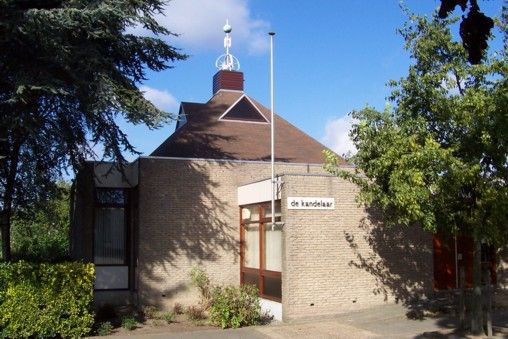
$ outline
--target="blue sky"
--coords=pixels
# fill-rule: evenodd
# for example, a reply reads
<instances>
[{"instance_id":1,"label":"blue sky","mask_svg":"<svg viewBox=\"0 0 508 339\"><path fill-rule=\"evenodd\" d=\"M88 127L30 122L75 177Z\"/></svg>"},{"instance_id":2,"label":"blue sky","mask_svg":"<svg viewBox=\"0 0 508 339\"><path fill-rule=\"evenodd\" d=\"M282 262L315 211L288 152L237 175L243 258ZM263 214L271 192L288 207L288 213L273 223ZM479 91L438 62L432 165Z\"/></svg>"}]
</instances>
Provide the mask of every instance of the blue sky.
<instances>
[{"instance_id":1,"label":"blue sky","mask_svg":"<svg viewBox=\"0 0 508 339\"><path fill-rule=\"evenodd\" d=\"M389 92L385 84L389 79L398 79L406 74L410 61L401 37L395 31L407 20L397 0L320 0L316 1L262 0L171 0L166 8L165 16L158 16L161 23L180 36L167 39L170 43L190 55L188 60L175 63L174 68L158 73L148 73L149 80L142 85L146 97L163 109L177 113L180 101L205 102L210 98L216 58L224 52L222 28L227 18L233 29L231 53L239 59L245 78L245 92L269 108L269 31L276 32L274 43L275 89L275 111L280 115L313 137L341 154L351 148L347 133L350 123L347 114L368 104L382 110ZM128 135L131 143L146 156L174 131L174 122L153 132L142 126L133 126L122 122L121 126ZM405 0L406 6L417 14L430 14L439 6L440 0ZM499 15L503 0L485 0L479 2L482 9L488 16ZM457 8L455 14L462 14Z\"/></svg>"}]
</instances>

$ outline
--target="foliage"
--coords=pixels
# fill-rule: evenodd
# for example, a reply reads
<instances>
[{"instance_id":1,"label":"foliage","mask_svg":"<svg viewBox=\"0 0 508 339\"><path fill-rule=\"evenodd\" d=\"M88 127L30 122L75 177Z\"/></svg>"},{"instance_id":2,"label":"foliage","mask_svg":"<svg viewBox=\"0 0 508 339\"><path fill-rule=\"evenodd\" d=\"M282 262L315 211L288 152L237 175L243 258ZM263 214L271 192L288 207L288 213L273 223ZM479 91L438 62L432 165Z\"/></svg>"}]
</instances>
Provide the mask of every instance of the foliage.
<instances>
[{"instance_id":1,"label":"foliage","mask_svg":"<svg viewBox=\"0 0 508 339\"><path fill-rule=\"evenodd\" d=\"M21 261L16 263L0 263L0 337L51 337L55 336L70 337L78 337L88 334L94 321L93 314L90 309L93 297L94 268L93 264L71 263L47 264L48 263L36 264Z\"/></svg>"},{"instance_id":2,"label":"foliage","mask_svg":"<svg viewBox=\"0 0 508 339\"><path fill-rule=\"evenodd\" d=\"M137 326L137 322L135 318L131 316L126 316L122 318L121 322L121 326L125 329L129 331L130 331L134 330Z\"/></svg>"},{"instance_id":3,"label":"foliage","mask_svg":"<svg viewBox=\"0 0 508 339\"><path fill-rule=\"evenodd\" d=\"M54 187L54 183L70 165L77 172L87 158L97 159L95 151L98 145L103 146L103 159L124 163L123 151L137 153L117 123L120 117L134 124L144 123L152 129L160 126L171 116L147 101L137 86L145 80L148 71L160 71L170 68L169 63L187 57L161 39L163 35L173 34L157 23L154 16L162 10L164 0L102 0L96 1L74 0L27 1L5 0L0 2L0 99L0 154L6 157L0 160L0 223L2 227L2 247L5 260L10 260L10 218L13 211L45 199ZM151 33L145 37L130 33L137 27L141 27Z\"/></svg>"},{"instance_id":4,"label":"foliage","mask_svg":"<svg viewBox=\"0 0 508 339\"><path fill-rule=\"evenodd\" d=\"M206 319L206 317L205 310L200 306L195 306L191 305L186 308L185 313L186 314L188 319L194 322L199 321Z\"/></svg>"},{"instance_id":5,"label":"foliage","mask_svg":"<svg viewBox=\"0 0 508 339\"><path fill-rule=\"evenodd\" d=\"M144 317L149 319L153 319L157 318L157 315L158 311L156 307L152 305L145 305L144 307L143 305L142 312Z\"/></svg>"},{"instance_id":6,"label":"foliage","mask_svg":"<svg viewBox=\"0 0 508 339\"><path fill-rule=\"evenodd\" d=\"M161 315L161 319L162 319L168 324L172 323L174 321L175 317L175 313L173 312L166 312Z\"/></svg>"},{"instance_id":7,"label":"foliage","mask_svg":"<svg viewBox=\"0 0 508 339\"><path fill-rule=\"evenodd\" d=\"M505 225L505 212L508 207L508 128L507 64L505 58L490 58L482 65L468 65L463 51L460 45L451 41L451 36L445 22L440 22L421 17L412 17L410 22L401 31L415 64L410 67L408 76L397 82L390 82L394 89L391 98L395 106L379 112L370 107L351 113L356 122L350 134L359 152L349 160L356 166L355 171L344 171L337 167L333 154L329 153L326 169L358 184L361 189L360 200L375 204L383 210L386 223L391 225L420 223L425 229L434 232L438 230L471 235L475 238L496 244L505 243L508 235Z\"/></svg>"},{"instance_id":8,"label":"foliage","mask_svg":"<svg viewBox=\"0 0 508 339\"><path fill-rule=\"evenodd\" d=\"M104 322L100 322L96 331L98 336L107 336L111 334L113 330L113 325L108 321Z\"/></svg>"},{"instance_id":9,"label":"foliage","mask_svg":"<svg viewBox=\"0 0 508 339\"><path fill-rule=\"evenodd\" d=\"M360 201L377 206L382 212L387 226L419 224L426 230L447 235L460 234L472 236L475 242L473 273L475 289L472 323L473 333L481 327L480 279L481 242L502 246L508 239L506 224L506 211L508 207L508 71L506 41L506 21L502 27L505 33L505 52L499 51L484 59L481 65L470 65L461 45L452 41L448 26L453 20L430 20L424 17L411 16L410 20L400 31L414 62L405 78L390 82L393 89L390 99L394 105L380 112L370 107L351 113L356 122L353 126L350 135L359 152L349 160L356 166L353 171L338 169L336 156L328 152L326 169L360 186Z\"/></svg>"},{"instance_id":10,"label":"foliage","mask_svg":"<svg viewBox=\"0 0 508 339\"><path fill-rule=\"evenodd\" d=\"M212 323L223 328L239 328L239 327L255 325L261 323L261 310L257 287L250 284L238 286L218 286L213 289L210 310L210 318Z\"/></svg>"},{"instance_id":11,"label":"foliage","mask_svg":"<svg viewBox=\"0 0 508 339\"><path fill-rule=\"evenodd\" d=\"M177 302L177 303L174 304L173 308L173 312L178 315L182 314L184 313L184 309L182 304Z\"/></svg>"},{"instance_id":12,"label":"foliage","mask_svg":"<svg viewBox=\"0 0 508 339\"><path fill-rule=\"evenodd\" d=\"M38 203L35 207L28 209L20 209L13 215L12 224L12 242L13 256L19 260L53 262L65 260L69 257L69 230L70 184L62 181L58 183L57 189L49 199Z\"/></svg>"},{"instance_id":13,"label":"foliage","mask_svg":"<svg viewBox=\"0 0 508 339\"><path fill-rule=\"evenodd\" d=\"M198 267L195 267L191 270L190 275L193 285L200 290L202 307L198 307L192 306L186 309L186 313L190 320L199 320L202 315L204 320L204 312L203 307L209 310L211 322L215 325L225 328L236 328L258 324L261 322L261 308L257 289L255 286L248 284L240 286L213 286L206 272Z\"/></svg>"},{"instance_id":14,"label":"foliage","mask_svg":"<svg viewBox=\"0 0 508 339\"><path fill-rule=\"evenodd\" d=\"M198 267L193 267L190 273L190 276L192 284L199 289L201 295L202 301L201 301L204 307L207 308L211 297L211 284L210 280L208 276L204 270Z\"/></svg>"}]
</instances>

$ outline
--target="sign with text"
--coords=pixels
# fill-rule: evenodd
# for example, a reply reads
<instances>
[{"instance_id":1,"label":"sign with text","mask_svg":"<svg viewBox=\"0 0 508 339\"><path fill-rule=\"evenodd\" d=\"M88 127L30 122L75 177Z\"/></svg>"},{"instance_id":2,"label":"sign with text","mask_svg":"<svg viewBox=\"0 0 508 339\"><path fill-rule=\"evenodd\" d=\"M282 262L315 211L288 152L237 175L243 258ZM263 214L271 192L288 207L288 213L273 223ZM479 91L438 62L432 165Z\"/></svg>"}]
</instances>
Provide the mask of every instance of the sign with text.
<instances>
[{"instance_id":1,"label":"sign with text","mask_svg":"<svg viewBox=\"0 0 508 339\"><path fill-rule=\"evenodd\" d=\"M287 209L320 209L333 210L335 207L334 198L309 197L287 197Z\"/></svg>"}]
</instances>

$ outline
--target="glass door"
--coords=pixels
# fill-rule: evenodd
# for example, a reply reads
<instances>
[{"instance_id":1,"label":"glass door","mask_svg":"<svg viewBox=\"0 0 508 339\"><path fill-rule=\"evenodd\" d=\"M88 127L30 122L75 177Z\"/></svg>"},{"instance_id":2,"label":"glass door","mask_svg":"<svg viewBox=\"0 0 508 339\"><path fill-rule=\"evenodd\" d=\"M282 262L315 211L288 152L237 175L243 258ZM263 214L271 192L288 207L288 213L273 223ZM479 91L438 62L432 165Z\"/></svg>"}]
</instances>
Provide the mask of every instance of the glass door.
<instances>
[{"instance_id":1,"label":"glass door","mask_svg":"<svg viewBox=\"0 0 508 339\"><path fill-rule=\"evenodd\" d=\"M282 232L280 206L280 201L276 201L275 208L275 226L271 222L271 203L254 204L240 207L241 227L241 284L250 283L257 286L262 297L277 301L281 301L281 282L282 260Z\"/></svg>"}]
</instances>

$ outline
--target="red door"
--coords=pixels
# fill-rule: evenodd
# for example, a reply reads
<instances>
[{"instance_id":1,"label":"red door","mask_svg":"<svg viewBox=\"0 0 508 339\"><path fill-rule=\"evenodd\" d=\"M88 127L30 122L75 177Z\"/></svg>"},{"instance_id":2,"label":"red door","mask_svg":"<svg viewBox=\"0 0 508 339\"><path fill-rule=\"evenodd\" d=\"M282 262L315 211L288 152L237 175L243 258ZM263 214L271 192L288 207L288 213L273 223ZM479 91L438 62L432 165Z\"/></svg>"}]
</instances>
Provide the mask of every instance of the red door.
<instances>
[{"instance_id":1,"label":"red door","mask_svg":"<svg viewBox=\"0 0 508 339\"><path fill-rule=\"evenodd\" d=\"M434 289L438 290L458 288L458 271L464 270L465 274L465 287L470 289L473 285L473 260L474 244L472 238L467 236L445 237L439 234L433 234L434 262ZM482 245L482 268L486 268L490 270L493 284L496 284L496 257L495 250L493 246Z\"/></svg>"},{"instance_id":2,"label":"red door","mask_svg":"<svg viewBox=\"0 0 508 339\"><path fill-rule=\"evenodd\" d=\"M434 265L434 289L437 290L456 288L455 246L454 238L449 238L447 239L437 234L433 234L433 243L434 253L433 257Z\"/></svg>"}]
</instances>

